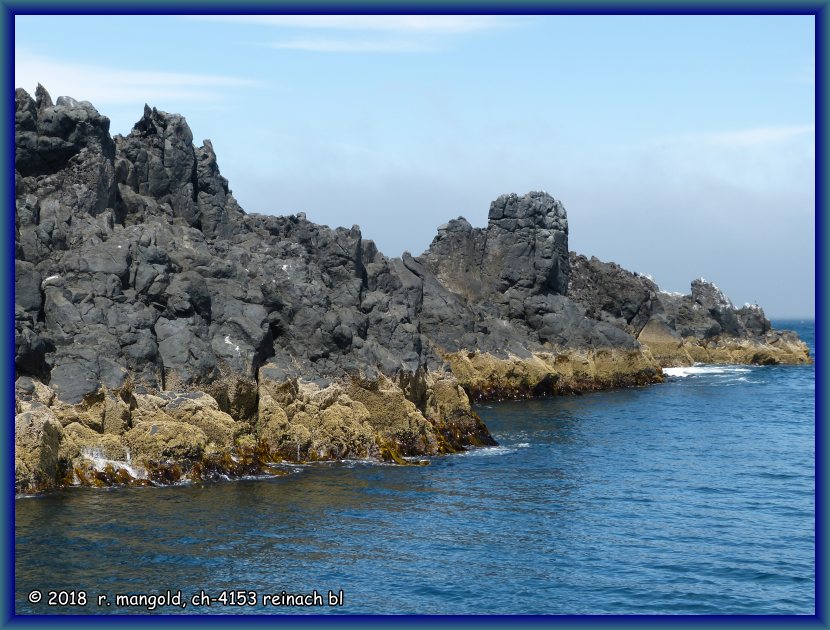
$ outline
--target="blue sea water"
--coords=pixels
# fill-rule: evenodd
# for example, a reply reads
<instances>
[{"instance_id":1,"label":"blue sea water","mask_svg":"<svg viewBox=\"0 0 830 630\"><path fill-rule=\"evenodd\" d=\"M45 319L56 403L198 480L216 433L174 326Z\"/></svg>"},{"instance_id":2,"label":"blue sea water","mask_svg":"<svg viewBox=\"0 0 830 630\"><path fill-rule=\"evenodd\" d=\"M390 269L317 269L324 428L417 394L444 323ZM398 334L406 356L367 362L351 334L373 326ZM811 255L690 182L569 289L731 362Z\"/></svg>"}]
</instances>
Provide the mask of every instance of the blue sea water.
<instances>
[{"instance_id":1,"label":"blue sea water","mask_svg":"<svg viewBox=\"0 0 830 630\"><path fill-rule=\"evenodd\" d=\"M15 502L15 588L17 613L147 613L147 606L116 607L114 594L182 592L187 607L158 607L153 613L214 614L336 613L493 614L815 614L815 372L813 366L697 366L653 386L533 401L484 404L477 409L501 445L433 459L427 467L399 467L356 462L294 467L287 477L171 487L106 490L76 489ZM343 590L343 607L262 606L264 594L312 593L315 589L325 597ZM192 605L191 598L202 591L213 597L239 589L256 592L257 606ZM88 606L47 606L48 591L85 591ZM812 321L775 323L796 330L814 349ZM43 601L32 605L29 592L43 592ZM111 605L96 606L101 593Z\"/></svg>"}]
</instances>

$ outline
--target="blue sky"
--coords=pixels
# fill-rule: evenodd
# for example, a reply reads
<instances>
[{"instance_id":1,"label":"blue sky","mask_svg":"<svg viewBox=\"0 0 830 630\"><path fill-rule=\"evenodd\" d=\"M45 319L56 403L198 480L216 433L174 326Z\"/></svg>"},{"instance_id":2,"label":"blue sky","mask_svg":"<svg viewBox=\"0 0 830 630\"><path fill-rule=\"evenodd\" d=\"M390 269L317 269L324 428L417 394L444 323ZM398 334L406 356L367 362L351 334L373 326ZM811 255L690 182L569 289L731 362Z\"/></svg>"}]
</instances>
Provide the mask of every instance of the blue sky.
<instances>
[{"instance_id":1,"label":"blue sky","mask_svg":"<svg viewBox=\"0 0 830 630\"><path fill-rule=\"evenodd\" d=\"M564 203L570 217L570 249L649 274L666 290L688 292L691 279L701 276L716 282L736 304L759 302L771 317L810 316L814 313L815 41L813 16L214 16L209 18L166 16L16 16L15 21L15 84L32 92L39 81L56 97L63 94L90 101L112 120L112 132L126 134L141 115L144 103L186 116L197 142L211 138L223 173L245 211L282 214L304 211L312 220L332 226L357 224L388 255L423 252L440 224L460 215L483 227L490 201L502 193L546 190Z\"/></svg>"}]
</instances>

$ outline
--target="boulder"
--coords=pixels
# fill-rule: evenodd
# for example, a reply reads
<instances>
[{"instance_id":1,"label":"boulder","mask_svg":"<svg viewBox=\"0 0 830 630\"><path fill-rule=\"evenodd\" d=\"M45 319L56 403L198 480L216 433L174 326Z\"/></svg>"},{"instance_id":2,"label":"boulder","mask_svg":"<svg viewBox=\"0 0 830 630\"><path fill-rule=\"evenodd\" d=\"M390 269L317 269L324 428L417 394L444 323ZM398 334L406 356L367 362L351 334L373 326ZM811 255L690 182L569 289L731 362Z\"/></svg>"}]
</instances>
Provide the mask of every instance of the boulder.
<instances>
[{"instance_id":1,"label":"boulder","mask_svg":"<svg viewBox=\"0 0 830 630\"><path fill-rule=\"evenodd\" d=\"M63 435L63 428L49 408L35 402L28 410L15 415L15 491L25 493L47 490L57 486L61 470L59 466L59 450Z\"/></svg>"},{"instance_id":2,"label":"boulder","mask_svg":"<svg viewBox=\"0 0 830 630\"><path fill-rule=\"evenodd\" d=\"M61 442L59 452L61 460L68 462L70 466L78 465L85 459L95 459L125 462L130 458L130 454L120 438L112 434L101 434L80 423L75 422L68 425L64 428L64 438Z\"/></svg>"},{"instance_id":3,"label":"boulder","mask_svg":"<svg viewBox=\"0 0 830 630\"><path fill-rule=\"evenodd\" d=\"M123 442L130 450L133 460L144 465L181 461L196 461L200 460L208 444L208 439L205 433L199 428L187 423L165 420L149 420L139 422L123 436Z\"/></svg>"},{"instance_id":4,"label":"boulder","mask_svg":"<svg viewBox=\"0 0 830 630\"><path fill-rule=\"evenodd\" d=\"M212 449L228 451L234 446L235 438L246 428L220 409L216 400L204 392L194 391L192 392L161 392L157 395L137 394L135 398L135 409L131 412L133 424L150 423L159 420L169 423L181 423L189 425L202 432Z\"/></svg>"}]
</instances>

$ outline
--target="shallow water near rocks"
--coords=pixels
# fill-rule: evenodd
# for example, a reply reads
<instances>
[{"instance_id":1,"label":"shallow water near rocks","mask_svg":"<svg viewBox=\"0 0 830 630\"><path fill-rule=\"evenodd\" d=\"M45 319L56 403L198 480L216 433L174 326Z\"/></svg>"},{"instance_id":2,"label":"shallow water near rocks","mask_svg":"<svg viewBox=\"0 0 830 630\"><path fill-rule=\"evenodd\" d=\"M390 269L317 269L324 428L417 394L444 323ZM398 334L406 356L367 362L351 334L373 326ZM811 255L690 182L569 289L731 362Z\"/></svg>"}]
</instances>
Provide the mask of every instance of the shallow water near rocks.
<instances>
[{"instance_id":1,"label":"shallow water near rocks","mask_svg":"<svg viewBox=\"0 0 830 630\"><path fill-rule=\"evenodd\" d=\"M188 607L157 607L154 613L273 614L277 613L548 614L811 614L815 612L814 495L815 367L697 366L676 371L662 385L545 400L484 404L477 408L501 446L432 459L429 466L402 467L355 462L293 467L286 477L160 488L78 489L15 501L15 584L17 613L148 613L146 606L117 607L114 594L181 592ZM262 607L262 595L316 591L344 591L343 607ZM212 596L238 589L257 591L257 606L191 605L191 596L203 591ZM89 606L47 606L47 591L85 590ZM813 322L776 322L777 327L794 328L813 349ZM36 605L27 601L31 590L42 590L45 599ZM98 594L106 594L112 606L96 606Z\"/></svg>"}]
</instances>

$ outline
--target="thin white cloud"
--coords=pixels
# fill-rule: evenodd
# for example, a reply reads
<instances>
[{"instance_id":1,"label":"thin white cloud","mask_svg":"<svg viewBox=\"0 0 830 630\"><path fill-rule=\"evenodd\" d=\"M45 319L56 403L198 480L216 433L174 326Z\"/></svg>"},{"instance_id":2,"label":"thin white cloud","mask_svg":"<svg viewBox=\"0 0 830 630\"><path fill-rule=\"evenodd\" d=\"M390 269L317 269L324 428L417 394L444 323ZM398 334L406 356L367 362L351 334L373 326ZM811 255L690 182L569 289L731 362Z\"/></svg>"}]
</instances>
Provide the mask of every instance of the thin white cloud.
<instances>
[{"instance_id":1,"label":"thin white cloud","mask_svg":"<svg viewBox=\"0 0 830 630\"><path fill-rule=\"evenodd\" d=\"M263 44L273 49L329 53L412 53L435 52L447 48L451 37L486 30L514 26L523 22L527 18L489 15L216 15L212 16L182 16L186 19L261 26L285 34L292 32L301 33L298 37L285 37ZM338 33L346 36L330 36L325 33Z\"/></svg>"},{"instance_id":2,"label":"thin white cloud","mask_svg":"<svg viewBox=\"0 0 830 630\"><path fill-rule=\"evenodd\" d=\"M517 19L503 16L475 15L220 15L215 16L186 16L191 19L242 23L276 27L312 29L338 29L372 31L388 31L441 34L465 33L502 27L514 24Z\"/></svg>"},{"instance_id":3,"label":"thin white cloud","mask_svg":"<svg viewBox=\"0 0 830 630\"><path fill-rule=\"evenodd\" d=\"M223 100L228 90L259 85L260 82L234 77L158 71L152 72L73 62L32 53L24 48L15 48L15 85L33 92L38 82L43 84L54 97L65 95L93 102L96 106L142 102L182 101L191 102L213 102Z\"/></svg>"},{"instance_id":4,"label":"thin white cloud","mask_svg":"<svg viewBox=\"0 0 830 630\"><path fill-rule=\"evenodd\" d=\"M787 126L765 127L742 130L708 134L704 134L701 139L706 144L713 146L736 147L756 147L785 142L802 136L815 135L815 125L801 125L799 126Z\"/></svg>"},{"instance_id":5,"label":"thin white cloud","mask_svg":"<svg viewBox=\"0 0 830 630\"><path fill-rule=\"evenodd\" d=\"M707 132L662 138L656 143L660 145L679 144L691 144L716 148L759 148L786 142L815 134L815 125L772 126L719 132Z\"/></svg>"},{"instance_id":6,"label":"thin white cloud","mask_svg":"<svg viewBox=\"0 0 830 630\"><path fill-rule=\"evenodd\" d=\"M275 49L333 53L409 53L432 52L438 49L434 46L401 40L346 39L338 38L295 38L271 42L268 46Z\"/></svg>"}]
</instances>

